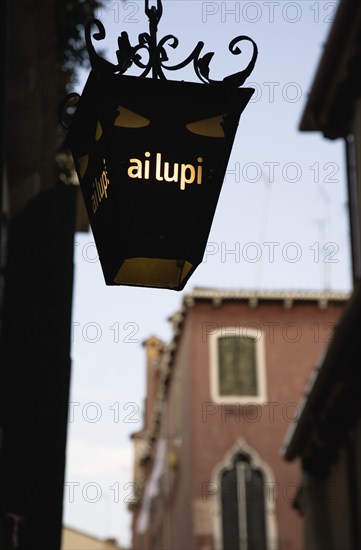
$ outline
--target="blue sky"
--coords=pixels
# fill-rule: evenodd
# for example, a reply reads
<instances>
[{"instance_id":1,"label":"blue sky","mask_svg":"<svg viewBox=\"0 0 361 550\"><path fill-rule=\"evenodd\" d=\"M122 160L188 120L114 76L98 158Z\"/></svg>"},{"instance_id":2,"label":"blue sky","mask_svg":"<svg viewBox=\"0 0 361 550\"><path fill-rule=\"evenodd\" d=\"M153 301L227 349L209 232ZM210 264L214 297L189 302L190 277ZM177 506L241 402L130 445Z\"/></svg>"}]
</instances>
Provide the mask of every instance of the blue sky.
<instances>
[{"instance_id":1,"label":"blue sky","mask_svg":"<svg viewBox=\"0 0 361 550\"><path fill-rule=\"evenodd\" d=\"M255 70L245 84L256 88L255 96L242 115L203 262L190 280L184 292L196 287L236 288L240 289L349 290L351 285L347 211L346 182L343 143L325 140L319 134L299 133L298 126L337 2L297 1L208 2L177 0L165 0L163 17L159 25L159 37L172 32L179 38L179 47L169 52L170 62L176 63L185 58L200 39L205 42L204 51L216 51L211 67L211 77L218 79L244 68L248 60L246 47L243 58L229 54L228 43L237 35L246 34L258 43L259 55ZM183 293L161 290L105 286L91 232L76 235L75 252L76 269L73 316L73 366L65 496L65 523L100 537L116 536L122 544L130 544L130 516L126 509L126 499L131 496L131 446L129 434L140 429L143 409L145 368L143 340L154 333L166 341L171 337L168 317L180 307ZM98 48L106 50L108 58L114 62L118 35L125 29L129 34L131 43L135 45L139 33L149 30L143 1L112 1L99 15L106 28L107 36ZM194 80L193 72L187 69L181 74L171 73L168 78ZM82 91L87 72L81 71L77 91Z\"/></svg>"}]
</instances>

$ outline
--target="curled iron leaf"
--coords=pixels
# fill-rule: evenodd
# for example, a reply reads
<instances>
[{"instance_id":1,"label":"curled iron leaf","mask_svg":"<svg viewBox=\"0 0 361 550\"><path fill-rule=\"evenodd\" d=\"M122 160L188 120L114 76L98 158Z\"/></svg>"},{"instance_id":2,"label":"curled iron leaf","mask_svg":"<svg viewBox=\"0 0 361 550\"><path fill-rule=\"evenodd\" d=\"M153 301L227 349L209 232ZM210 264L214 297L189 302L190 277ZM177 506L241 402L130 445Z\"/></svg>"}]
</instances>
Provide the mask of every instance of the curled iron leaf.
<instances>
[{"instance_id":1,"label":"curled iron leaf","mask_svg":"<svg viewBox=\"0 0 361 550\"><path fill-rule=\"evenodd\" d=\"M252 57L249 63L246 68L242 71L235 73L224 78L223 82L230 85L234 85L238 87L243 85L245 81L252 72L254 68L258 55L258 49L256 44L250 37L243 35L235 38L230 42L229 47L230 52L235 55L238 55L242 53L242 50L236 45L242 41L248 41L252 43L253 47L253 52Z\"/></svg>"},{"instance_id":2,"label":"curled iron leaf","mask_svg":"<svg viewBox=\"0 0 361 550\"><path fill-rule=\"evenodd\" d=\"M98 41L103 40L106 35L105 29L101 21L94 19L86 23L85 28L85 38L89 56L90 61L92 69L101 72L114 73L122 69L121 68L104 59L97 54L92 42L92 28L94 24L97 27L98 31L97 33L93 34L93 38Z\"/></svg>"},{"instance_id":3,"label":"curled iron leaf","mask_svg":"<svg viewBox=\"0 0 361 550\"><path fill-rule=\"evenodd\" d=\"M118 48L117 52L118 67L120 67L120 72L123 73L132 65L133 50L135 49L131 45L129 40L128 33L123 31L118 39Z\"/></svg>"},{"instance_id":4,"label":"curled iron leaf","mask_svg":"<svg viewBox=\"0 0 361 550\"><path fill-rule=\"evenodd\" d=\"M206 54L203 57L198 59L198 67L201 74L209 83L209 74L210 70L209 66L210 62L214 55L214 52L210 52Z\"/></svg>"}]
</instances>

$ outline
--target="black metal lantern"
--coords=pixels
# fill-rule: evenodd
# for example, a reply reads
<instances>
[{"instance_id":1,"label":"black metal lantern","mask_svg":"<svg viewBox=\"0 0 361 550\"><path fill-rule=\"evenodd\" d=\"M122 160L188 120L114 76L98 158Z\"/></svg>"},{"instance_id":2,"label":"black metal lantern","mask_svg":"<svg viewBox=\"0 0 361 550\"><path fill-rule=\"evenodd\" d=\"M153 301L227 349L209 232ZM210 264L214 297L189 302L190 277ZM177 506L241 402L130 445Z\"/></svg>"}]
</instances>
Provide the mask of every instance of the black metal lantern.
<instances>
[{"instance_id":1,"label":"black metal lantern","mask_svg":"<svg viewBox=\"0 0 361 550\"><path fill-rule=\"evenodd\" d=\"M245 39L253 44L252 60L244 71L227 77L220 83L209 79L209 63L213 53L199 57L203 45L200 41L192 53L182 64L167 67L166 41L174 48L178 43L175 37L167 36L157 43L157 25L162 13L162 6L159 0L155 9L146 0L146 12L150 21L150 33L140 35L138 46L132 47L125 32L118 40L118 66L98 57L91 42L91 27L96 24L99 32L93 36L98 40L105 37L104 27L97 19L86 25L86 37L92 68L68 133L67 142L73 156L105 279L107 285L133 285L181 290L202 260L240 116L254 91L250 88L238 88L253 69L257 55L257 47L250 38L242 36L232 41L229 48L232 53L240 54L237 43ZM164 70L176 70L192 62L201 84L165 80ZM153 79L127 76L123 74L132 63L143 69L143 77L152 72ZM146 48L149 62L144 63L139 52ZM64 103L74 100L75 94L70 94Z\"/></svg>"}]
</instances>

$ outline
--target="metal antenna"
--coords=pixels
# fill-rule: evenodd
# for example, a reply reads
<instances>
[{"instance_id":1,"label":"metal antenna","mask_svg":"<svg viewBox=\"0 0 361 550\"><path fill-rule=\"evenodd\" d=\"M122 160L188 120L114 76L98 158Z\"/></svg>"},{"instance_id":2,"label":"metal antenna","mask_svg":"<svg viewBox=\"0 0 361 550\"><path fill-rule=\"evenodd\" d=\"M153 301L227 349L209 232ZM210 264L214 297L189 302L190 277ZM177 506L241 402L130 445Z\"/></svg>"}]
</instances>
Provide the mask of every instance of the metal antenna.
<instances>
[{"instance_id":1,"label":"metal antenna","mask_svg":"<svg viewBox=\"0 0 361 550\"><path fill-rule=\"evenodd\" d=\"M313 221L318 227L319 238L318 247L318 251L320 251L321 272L321 276L323 284L323 291L330 290L331 286L331 264L325 261L326 257L326 251L325 247L326 241L326 225L331 221L327 218L318 218Z\"/></svg>"}]
</instances>

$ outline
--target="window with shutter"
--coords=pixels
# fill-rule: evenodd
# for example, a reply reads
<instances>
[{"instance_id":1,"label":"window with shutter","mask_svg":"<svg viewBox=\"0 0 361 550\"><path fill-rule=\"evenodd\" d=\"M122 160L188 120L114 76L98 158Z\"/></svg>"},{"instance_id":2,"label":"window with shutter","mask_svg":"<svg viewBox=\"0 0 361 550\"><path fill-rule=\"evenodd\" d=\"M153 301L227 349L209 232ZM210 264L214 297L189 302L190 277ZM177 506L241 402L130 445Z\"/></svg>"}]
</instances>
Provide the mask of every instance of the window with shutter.
<instances>
[{"instance_id":1,"label":"window with shutter","mask_svg":"<svg viewBox=\"0 0 361 550\"><path fill-rule=\"evenodd\" d=\"M243 330L238 326L238 333L230 335L233 327L228 327L223 331L210 335L210 343L211 393L213 400L217 402L250 403L260 403L266 401L266 384L263 334L259 331Z\"/></svg>"},{"instance_id":2,"label":"window with shutter","mask_svg":"<svg viewBox=\"0 0 361 550\"><path fill-rule=\"evenodd\" d=\"M243 395L257 396L256 348L256 342L254 338L233 336L218 337L218 371L220 395L228 396L233 395L245 396Z\"/></svg>"}]
</instances>

